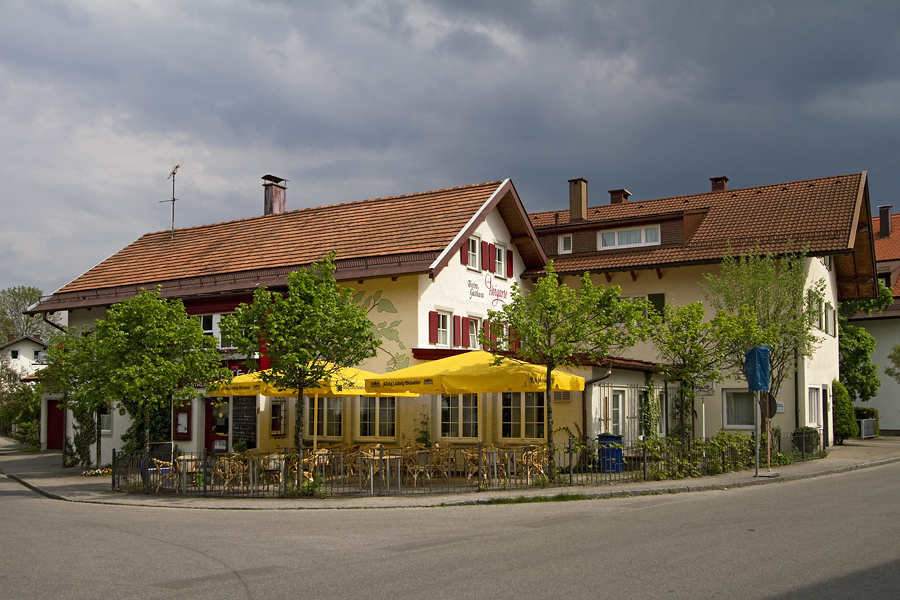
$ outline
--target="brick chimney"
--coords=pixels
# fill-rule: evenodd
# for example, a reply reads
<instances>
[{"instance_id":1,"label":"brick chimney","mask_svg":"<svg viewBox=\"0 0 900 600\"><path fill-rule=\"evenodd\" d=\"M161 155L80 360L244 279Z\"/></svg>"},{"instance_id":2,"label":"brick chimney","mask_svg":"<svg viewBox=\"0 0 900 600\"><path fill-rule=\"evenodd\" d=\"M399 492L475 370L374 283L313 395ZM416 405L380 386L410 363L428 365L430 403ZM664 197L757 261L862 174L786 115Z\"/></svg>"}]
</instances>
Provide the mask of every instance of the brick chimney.
<instances>
[{"instance_id":1,"label":"brick chimney","mask_svg":"<svg viewBox=\"0 0 900 600\"><path fill-rule=\"evenodd\" d=\"M588 181L583 178L569 179L570 205L570 214L569 221L572 222L587 220L587 187Z\"/></svg>"},{"instance_id":2,"label":"brick chimney","mask_svg":"<svg viewBox=\"0 0 900 600\"><path fill-rule=\"evenodd\" d=\"M261 178L267 183L263 183L264 191L264 215L269 215L282 213L285 211L286 197L286 186L282 184L288 180L271 175L265 175Z\"/></svg>"},{"instance_id":3,"label":"brick chimney","mask_svg":"<svg viewBox=\"0 0 900 600\"><path fill-rule=\"evenodd\" d=\"M715 192L718 191L727 191L727 183L729 180L729 178L725 176L721 176L717 177L710 178L711 184L711 191Z\"/></svg>"},{"instance_id":4,"label":"brick chimney","mask_svg":"<svg viewBox=\"0 0 900 600\"><path fill-rule=\"evenodd\" d=\"M878 207L879 211L880 229L880 238L889 237L892 231L892 205L884 205Z\"/></svg>"},{"instance_id":5,"label":"brick chimney","mask_svg":"<svg viewBox=\"0 0 900 600\"><path fill-rule=\"evenodd\" d=\"M632 195L628 190L624 189L618 189L616 190L609 190L611 203L613 205L627 203L630 195Z\"/></svg>"}]
</instances>

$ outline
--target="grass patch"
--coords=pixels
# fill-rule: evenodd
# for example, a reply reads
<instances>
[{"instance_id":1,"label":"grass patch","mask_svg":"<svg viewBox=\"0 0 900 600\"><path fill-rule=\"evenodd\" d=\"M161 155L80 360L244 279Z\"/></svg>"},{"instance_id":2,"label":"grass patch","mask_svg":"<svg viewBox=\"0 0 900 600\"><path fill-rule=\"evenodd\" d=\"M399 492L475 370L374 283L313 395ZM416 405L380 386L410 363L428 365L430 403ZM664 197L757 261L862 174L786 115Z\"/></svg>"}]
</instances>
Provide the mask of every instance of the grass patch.
<instances>
[{"instance_id":1,"label":"grass patch","mask_svg":"<svg viewBox=\"0 0 900 600\"><path fill-rule=\"evenodd\" d=\"M573 494L561 493L553 496L536 496L532 497L524 496L520 496L512 498L493 498L487 504L494 505L516 504L529 503L552 502L566 502L590 499L588 496L581 494Z\"/></svg>"}]
</instances>

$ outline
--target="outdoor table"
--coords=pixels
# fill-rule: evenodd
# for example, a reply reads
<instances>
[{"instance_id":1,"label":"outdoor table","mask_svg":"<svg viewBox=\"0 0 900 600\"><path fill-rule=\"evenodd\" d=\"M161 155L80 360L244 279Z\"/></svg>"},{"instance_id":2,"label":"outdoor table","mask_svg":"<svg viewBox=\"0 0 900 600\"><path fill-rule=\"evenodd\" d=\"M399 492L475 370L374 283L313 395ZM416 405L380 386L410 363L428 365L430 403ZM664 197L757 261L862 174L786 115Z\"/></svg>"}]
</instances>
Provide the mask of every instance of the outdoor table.
<instances>
[{"instance_id":1,"label":"outdoor table","mask_svg":"<svg viewBox=\"0 0 900 600\"><path fill-rule=\"evenodd\" d=\"M392 472L396 485L396 490L399 494L401 490L401 477L403 456L398 454L387 454L379 455L377 452L373 454L362 454L359 456L360 466L360 484L361 490L363 485L363 477L367 477L370 489L370 493L374 494L374 481L376 475L380 475L387 484L387 488L391 489Z\"/></svg>"}]
</instances>

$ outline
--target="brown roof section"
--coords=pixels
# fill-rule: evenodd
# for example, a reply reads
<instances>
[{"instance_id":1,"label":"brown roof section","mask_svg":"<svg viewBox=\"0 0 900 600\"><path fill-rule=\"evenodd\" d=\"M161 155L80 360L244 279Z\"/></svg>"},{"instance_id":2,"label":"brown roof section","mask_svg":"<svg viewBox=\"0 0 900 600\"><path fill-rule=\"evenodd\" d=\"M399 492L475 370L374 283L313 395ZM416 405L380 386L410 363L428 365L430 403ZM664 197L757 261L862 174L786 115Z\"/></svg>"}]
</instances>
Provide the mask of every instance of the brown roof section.
<instances>
[{"instance_id":1,"label":"brown roof section","mask_svg":"<svg viewBox=\"0 0 900 600\"><path fill-rule=\"evenodd\" d=\"M325 256L332 249L337 250L337 279L345 280L439 271L466 239L459 234L477 226L490 210L497 206L527 267L540 267L547 261L510 179L455 188L305 209L183 229L149 233L60 289L32 311L41 312L109 304L137 294L141 288L162 284L164 298L253 290L257 287L284 285L286 274Z\"/></svg>"},{"instance_id":2,"label":"brown roof section","mask_svg":"<svg viewBox=\"0 0 900 600\"><path fill-rule=\"evenodd\" d=\"M891 215L891 235L884 237L881 236L881 221L879 217L873 217L874 244L876 257L876 261L885 261L900 260L900 229L900 214L895 215Z\"/></svg>"},{"instance_id":3,"label":"brown roof section","mask_svg":"<svg viewBox=\"0 0 900 600\"><path fill-rule=\"evenodd\" d=\"M569 225L569 212L564 210L532 214L531 221L542 238L577 229L601 230L642 223L649 224L675 220L683 232L677 242L632 249L596 251L554 257L554 263L558 273L603 272L658 268L719 262L729 249L736 253L750 251L758 246L764 251L782 253L790 247L797 250L807 247L811 255L836 255L841 298L873 297L875 270L866 172L855 174L645 201L589 207L586 221ZM526 274L540 274L539 268Z\"/></svg>"}]
</instances>

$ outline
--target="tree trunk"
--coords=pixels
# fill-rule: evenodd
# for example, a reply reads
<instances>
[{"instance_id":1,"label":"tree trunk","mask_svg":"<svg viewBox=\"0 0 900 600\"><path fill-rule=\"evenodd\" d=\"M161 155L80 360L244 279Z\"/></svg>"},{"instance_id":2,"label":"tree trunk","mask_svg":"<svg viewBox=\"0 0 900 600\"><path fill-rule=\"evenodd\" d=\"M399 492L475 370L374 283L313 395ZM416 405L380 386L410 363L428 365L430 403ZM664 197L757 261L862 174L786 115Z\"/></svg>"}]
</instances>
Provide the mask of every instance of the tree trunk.
<instances>
[{"instance_id":1,"label":"tree trunk","mask_svg":"<svg viewBox=\"0 0 900 600\"><path fill-rule=\"evenodd\" d=\"M96 412L96 468L100 469L102 467L101 458L101 440L102 436L101 423L101 414L99 408Z\"/></svg>"},{"instance_id":2,"label":"tree trunk","mask_svg":"<svg viewBox=\"0 0 900 600\"><path fill-rule=\"evenodd\" d=\"M304 412L303 394L304 392L303 388L298 386L298 394L296 406L295 438L295 442L298 452L302 453L303 443L303 434Z\"/></svg>"},{"instance_id":3,"label":"tree trunk","mask_svg":"<svg viewBox=\"0 0 900 600\"><path fill-rule=\"evenodd\" d=\"M555 449L553 439L552 394L551 396L552 382L552 367L547 365L546 375L545 400L547 415L547 429L548 451L548 477L552 483L556 475L555 460Z\"/></svg>"},{"instance_id":4,"label":"tree trunk","mask_svg":"<svg viewBox=\"0 0 900 600\"><path fill-rule=\"evenodd\" d=\"M149 453L150 449L150 413L149 409L145 409L143 415L144 419L144 449L145 453Z\"/></svg>"}]
</instances>

